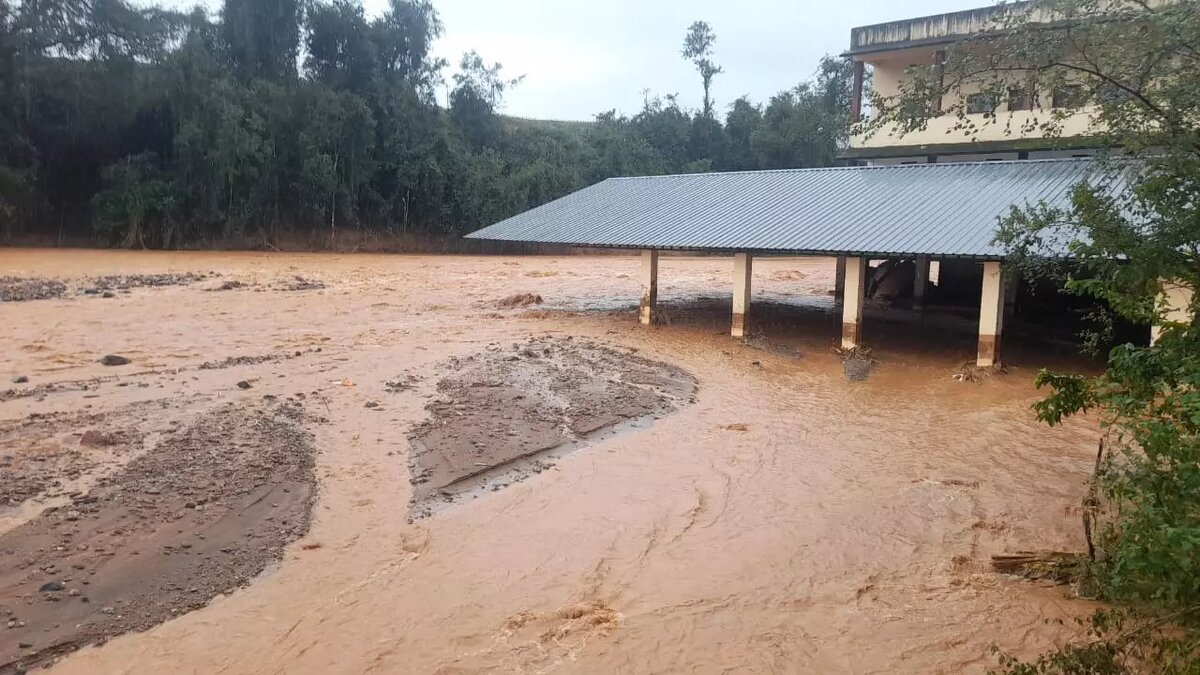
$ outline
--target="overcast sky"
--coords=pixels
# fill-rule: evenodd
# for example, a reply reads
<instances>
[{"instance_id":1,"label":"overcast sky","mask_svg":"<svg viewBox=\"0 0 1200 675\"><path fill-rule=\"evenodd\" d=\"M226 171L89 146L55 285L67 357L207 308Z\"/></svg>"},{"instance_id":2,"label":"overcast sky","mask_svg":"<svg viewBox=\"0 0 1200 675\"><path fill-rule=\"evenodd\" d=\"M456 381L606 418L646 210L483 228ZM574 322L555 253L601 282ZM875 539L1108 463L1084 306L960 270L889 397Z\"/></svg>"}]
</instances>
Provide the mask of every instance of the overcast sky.
<instances>
[{"instance_id":1,"label":"overcast sky","mask_svg":"<svg viewBox=\"0 0 1200 675\"><path fill-rule=\"evenodd\" d=\"M822 54L839 54L848 47L851 27L991 5L989 0L433 0L446 28L434 51L456 67L463 52L474 48L489 62L500 62L509 76L525 75L525 80L508 95L504 112L524 117L584 120L611 108L630 115L640 109L644 90L656 95L677 93L683 106L698 108L702 97L698 75L679 53L688 26L697 19L709 22L717 36L714 61L726 70L714 82L714 98L720 111L743 93L759 102L812 76ZM374 17L386 8L388 0L364 0L367 13ZM212 9L219 9L221 0L199 0ZM172 4L189 6L196 0L168 0Z\"/></svg>"}]
</instances>

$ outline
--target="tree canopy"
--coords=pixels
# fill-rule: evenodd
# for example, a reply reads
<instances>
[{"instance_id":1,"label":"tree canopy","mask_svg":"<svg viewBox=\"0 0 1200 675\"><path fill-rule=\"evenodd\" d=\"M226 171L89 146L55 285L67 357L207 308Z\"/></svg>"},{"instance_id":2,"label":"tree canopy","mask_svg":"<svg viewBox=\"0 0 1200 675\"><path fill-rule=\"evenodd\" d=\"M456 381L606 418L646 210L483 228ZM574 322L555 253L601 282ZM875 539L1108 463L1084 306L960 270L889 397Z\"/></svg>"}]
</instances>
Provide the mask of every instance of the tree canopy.
<instances>
[{"instance_id":1,"label":"tree canopy","mask_svg":"<svg viewBox=\"0 0 1200 675\"><path fill-rule=\"evenodd\" d=\"M369 16L357 0L226 0L216 17L200 9L184 12L119 0L0 0L0 238L89 239L114 246L176 247L221 242L260 246L291 237L318 243L341 232L408 233L436 239L456 236L610 176L828 164L846 139L846 66L830 59L813 82L804 82L762 106L741 98L721 121L708 97L703 111L685 110L671 94L647 96L643 109L629 116L604 111L592 121L568 124L504 117L504 96L523 79L474 52L467 52L447 82L447 63L433 57L429 48L445 28L429 0L391 0L379 16ZM701 34L696 58L708 62L712 33Z\"/></svg>"},{"instance_id":2,"label":"tree canopy","mask_svg":"<svg viewBox=\"0 0 1200 675\"><path fill-rule=\"evenodd\" d=\"M701 77L703 88L703 103L702 114L707 117L713 117L714 106L711 94L712 79L723 72L722 68L714 64L711 59L717 36L705 21L697 21L691 25L685 39L681 53L684 58L692 61Z\"/></svg>"}]
</instances>

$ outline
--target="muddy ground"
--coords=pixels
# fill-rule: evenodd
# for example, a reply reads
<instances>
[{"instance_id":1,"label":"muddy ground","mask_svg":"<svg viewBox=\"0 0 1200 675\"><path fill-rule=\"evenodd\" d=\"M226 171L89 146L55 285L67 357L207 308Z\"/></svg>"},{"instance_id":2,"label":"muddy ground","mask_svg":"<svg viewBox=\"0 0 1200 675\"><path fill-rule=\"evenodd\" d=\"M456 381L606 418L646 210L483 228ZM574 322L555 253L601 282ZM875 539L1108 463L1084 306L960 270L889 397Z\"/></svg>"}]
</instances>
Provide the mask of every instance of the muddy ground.
<instances>
[{"instance_id":1,"label":"muddy ground","mask_svg":"<svg viewBox=\"0 0 1200 675\"><path fill-rule=\"evenodd\" d=\"M494 491L548 469L567 452L619 429L644 424L693 400L696 380L684 370L590 341L567 338L533 338L507 346L490 345L484 352L450 360L446 367L452 373L437 383L438 398L426 405L430 419L413 429L410 470L414 487L412 514L417 517L430 516L440 505Z\"/></svg>"},{"instance_id":2,"label":"muddy ground","mask_svg":"<svg viewBox=\"0 0 1200 675\"><path fill-rule=\"evenodd\" d=\"M1037 370L1076 362L1007 340L1009 373L973 381L955 377L975 353L976 317L867 308L868 368L846 366L835 350L841 320L832 302L832 260L756 259L748 340L729 338L733 263L729 259L662 257L659 326L637 324L638 257L442 257L0 250L0 503L0 661L7 672L50 664L54 673L873 672L982 673L995 664L992 645L1028 657L1067 638L1072 619L1092 610L1060 588L1038 587L992 573L989 555L1010 550L1082 548L1078 507L1094 460L1096 424L1078 419L1048 430L1030 414Z\"/></svg>"},{"instance_id":3,"label":"muddy ground","mask_svg":"<svg viewBox=\"0 0 1200 675\"><path fill-rule=\"evenodd\" d=\"M298 400L249 405L225 405L182 420L169 430L148 434L139 430L150 412L165 407L158 401L104 415L52 416L6 425L0 433L9 455L1 488L9 508L34 496L53 502L23 524L0 533L0 611L7 626L0 643L0 672L14 672L43 664L88 644L99 644L126 632L142 630L194 609L245 584L281 557L282 548L307 532L315 489L313 441L305 426L310 420Z\"/></svg>"}]
</instances>

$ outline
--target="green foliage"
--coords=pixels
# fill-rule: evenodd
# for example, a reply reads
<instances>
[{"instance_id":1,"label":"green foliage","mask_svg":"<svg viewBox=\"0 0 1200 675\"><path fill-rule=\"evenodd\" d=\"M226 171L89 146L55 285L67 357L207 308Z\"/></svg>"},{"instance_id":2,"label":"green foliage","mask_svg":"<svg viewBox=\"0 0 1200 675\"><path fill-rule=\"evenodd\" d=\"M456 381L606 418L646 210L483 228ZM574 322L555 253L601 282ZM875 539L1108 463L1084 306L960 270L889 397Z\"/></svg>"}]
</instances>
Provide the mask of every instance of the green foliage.
<instances>
[{"instance_id":1,"label":"green foliage","mask_svg":"<svg viewBox=\"0 0 1200 675\"><path fill-rule=\"evenodd\" d=\"M147 237L171 241L171 214L175 206L173 189L156 166L157 159L151 152L127 157L105 169L104 174L105 187L95 198L97 209L97 230L122 237L124 247L145 247Z\"/></svg>"},{"instance_id":2,"label":"green foliage","mask_svg":"<svg viewBox=\"0 0 1200 675\"><path fill-rule=\"evenodd\" d=\"M612 176L828 164L845 137L848 79L822 76L762 110L745 99L735 103L724 124L713 111L686 111L673 96L648 96L642 109L629 117L605 112L589 122L543 122L502 117L504 95L521 82L473 51L463 55L443 108L435 99L446 64L428 51L443 27L429 0L390 0L381 15L369 18L357 0L226 0L218 20L199 8L185 14L113 0L0 0L0 235L92 236L116 245L166 247L219 240L272 242L293 235L316 241L349 229L453 237ZM697 59L708 59L712 34L698 32ZM765 147L796 142L787 153Z\"/></svg>"},{"instance_id":3,"label":"green foliage","mask_svg":"<svg viewBox=\"0 0 1200 675\"><path fill-rule=\"evenodd\" d=\"M1065 291L1097 300L1117 317L1133 323L1167 322L1162 293L1169 284L1200 288L1200 98L1200 16L1191 2L1146 3L1140 0L1039 0L1006 13L996 33L949 49L944 67L919 67L896 98L876 98L876 117L864 126L867 131L920 129L932 113L931 100L949 101L945 113L956 116L955 130L970 134L987 125L1011 124L1005 115L968 115L962 93L977 89L998 97L1015 85L1037 92L1066 91L1055 108L1037 110L1020 130L1057 136L1073 116L1088 115L1093 132L1104 145L1122 150L1093 181L1076 187L1069 209L1054 210L1039 206L1016 208L1001 224L997 238L1026 269L1065 275ZM1108 353L1108 369L1097 378L1043 372L1037 382L1052 392L1035 407L1040 418L1051 424L1088 410L1097 413L1107 429L1112 450L1098 480L1096 558L1089 570L1089 590L1127 609L1118 623L1106 612L1092 617L1089 639L1027 663L1005 659L1008 673L1200 672L1200 429L1200 323L1173 323L1153 347L1119 344ZM1039 257L1048 243L1069 241L1074 261L1068 266ZM1119 174L1134 185L1130 194L1115 197L1107 180ZM1188 309L1197 317L1198 295Z\"/></svg>"},{"instance_id":4,"label":"green foliage","mask_svg":"<svg viewBox=\"0 0 1200 675\"><path fill-rule=\"evenodd\" d=\"M814 83L804 83L791 90L777 94L763 112L763 124L752 134L751 142L760 159L761 167L770 169L825 166L831 165L847 139L849 122L849 95L852 72L849 62L825 58L821 63L817 79Z\"/></svg>"},{"instance_id":5,"label":"green foliage","mask_svg":"<svg viewBox=\"0 0 1200 675\"><path fill-rule=\"evenodd\" d=\"M693 63L701 77L703 86L703 102L702 115L709 118L713 117L714 107L711 95L711 86L713 78L717 75L722 73L723 69L712 62L711 58L716 39L716 35L708 24L703 21L696 21L690 26L681 51L682 56Z\"/></svg>"},{"instance_id":6,"label":"green foliage","mask_svg":"<svg viewBox=\"0 0 1200 675\"><path fill-rule=\"evenodd\" d=\"M226 52L235 70L242 78L287 79L295 77L300 35L302 7L299 0L225 0L222 12L221 32Z\"/></svg>"}]
</instances>

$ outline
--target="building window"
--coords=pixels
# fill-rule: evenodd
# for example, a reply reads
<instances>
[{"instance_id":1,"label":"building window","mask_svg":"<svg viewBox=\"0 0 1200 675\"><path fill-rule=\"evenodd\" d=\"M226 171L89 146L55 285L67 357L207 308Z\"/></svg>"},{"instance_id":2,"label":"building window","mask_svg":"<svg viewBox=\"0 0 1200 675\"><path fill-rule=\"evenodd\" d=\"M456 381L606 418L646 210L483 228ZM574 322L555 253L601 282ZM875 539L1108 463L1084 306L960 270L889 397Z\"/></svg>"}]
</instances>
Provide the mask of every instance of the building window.
<instances>
[{"instance_id":1,"label":"building window","mask_svg":"<svg viewBox=\"0 0 1200 675\"><path fill-rule=\"evenodd\" d=\"M1033 110L1035 99L1033 92L1029 88L1019 87L1014 87L1009 89L1008 94L1008 109L1011 111L1028 111Z\"/></svg>"},{"instance_id":2,"label":"building window","mask_svg":"<svg viewBox=\"0 0 1200 675\"><path fill-rule=\"evenodd\" d=\"M966 110L968 114L989 114L994 113L996 106L994 98L988 94L973 94L966 97Z\"/></svg>"},{"instance_id":3,"label":"building window","mask_svg":"<svg viewBox=\"0 0 1200 675\"><path fill-rule=\"evenodd\" d=\"M1086 100L1086 93L1084 87L1078 84L1060 85L1053 90L1052 103L1053 108L1061 108L1073 109L1082 107Z\"/></svg>"}]
</instances>

